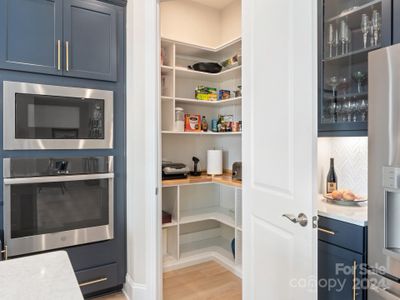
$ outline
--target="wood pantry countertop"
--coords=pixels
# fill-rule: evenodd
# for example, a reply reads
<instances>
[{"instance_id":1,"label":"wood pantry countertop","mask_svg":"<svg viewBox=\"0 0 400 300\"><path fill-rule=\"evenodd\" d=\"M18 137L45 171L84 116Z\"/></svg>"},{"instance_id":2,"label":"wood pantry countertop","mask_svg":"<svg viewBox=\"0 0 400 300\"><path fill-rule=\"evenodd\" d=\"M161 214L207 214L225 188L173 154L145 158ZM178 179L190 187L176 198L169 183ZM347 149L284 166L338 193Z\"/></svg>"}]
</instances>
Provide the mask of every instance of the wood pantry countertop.
<instances>
[{"instance_id":1,"label":"wood pantry countertop","mask_svg":"<svg viewBox=\"0 0 400 300\"><path fill-rule=\"evenodd\" d=\"M214 176L203 174L200 176L187 176L189 177L185 179L163 180L162 181L162 186L165 187L184 185L196 184L207 183L218 183L227 185L240 188L242 187L242 181L232 180L231 174L227 173L222 175Z\"/></svg>"}]
</instances>

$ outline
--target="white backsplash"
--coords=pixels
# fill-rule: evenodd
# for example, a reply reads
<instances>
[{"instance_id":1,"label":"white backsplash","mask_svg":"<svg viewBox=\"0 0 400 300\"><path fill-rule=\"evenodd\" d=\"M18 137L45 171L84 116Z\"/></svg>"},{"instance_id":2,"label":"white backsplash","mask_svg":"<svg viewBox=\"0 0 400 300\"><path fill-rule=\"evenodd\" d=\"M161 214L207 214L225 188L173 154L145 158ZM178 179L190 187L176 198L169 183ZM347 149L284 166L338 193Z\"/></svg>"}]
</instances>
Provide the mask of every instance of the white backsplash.
<instances>
[{"instance_id":1,"label":"white backsplash","mask_svg":"<svg viewBox=\"0 0 400 300\"><path fill-rule=\"evenodd\" d=\"M330 158L333 157L335 161L335 169L338 179L338 185L339 189L350 189L356 193L363 196L367 196L368 178L368 137L336 137L334 138L318 138L318 185L320 193L324 193L326 189L326 177L329 170Z\"/></svg>"}]
</instances>

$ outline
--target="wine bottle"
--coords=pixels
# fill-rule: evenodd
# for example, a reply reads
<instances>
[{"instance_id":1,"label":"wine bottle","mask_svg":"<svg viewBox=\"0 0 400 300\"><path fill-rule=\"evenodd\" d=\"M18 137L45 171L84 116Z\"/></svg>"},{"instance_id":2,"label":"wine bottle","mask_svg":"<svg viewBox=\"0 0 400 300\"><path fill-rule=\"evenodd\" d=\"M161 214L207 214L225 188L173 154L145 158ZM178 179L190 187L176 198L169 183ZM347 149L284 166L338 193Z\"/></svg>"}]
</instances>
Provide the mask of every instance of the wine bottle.
<instances>
[{"instance_id":1,"label":"wine bottle","mask_svg":"<svg viewBox=\"0 0 400 300\"><path fill-rule=\"evenodd\" d=\"M333 192L333 191L338 189L337 178L337 176L334 167L334 158L330 158L330 168L327 177L326 192L329 193Z\"/></svg>"}]
</instances>

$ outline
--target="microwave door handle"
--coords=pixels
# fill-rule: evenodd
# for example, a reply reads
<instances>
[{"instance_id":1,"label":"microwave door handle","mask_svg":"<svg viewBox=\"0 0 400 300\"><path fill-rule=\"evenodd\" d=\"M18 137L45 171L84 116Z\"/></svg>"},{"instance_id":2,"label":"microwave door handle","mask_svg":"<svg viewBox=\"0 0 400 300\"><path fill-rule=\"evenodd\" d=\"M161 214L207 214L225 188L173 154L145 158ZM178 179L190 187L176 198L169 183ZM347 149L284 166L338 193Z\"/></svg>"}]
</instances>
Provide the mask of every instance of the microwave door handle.
<instances>
[{"instance_id":1,"label":"microwave door handle","mask_svg":"<svg viewBox=\"0 0 400 300\"><path fill-rule=\"evenodd\" d=\"M101 173L99 174L91 174L77 175L55 176L32 177L22 178L4 178L4 185L25 184L46 183L55 182L78 181L88 180L105 179L110 179L114 178L114 173Z\"/></svg>"}]
</instances>

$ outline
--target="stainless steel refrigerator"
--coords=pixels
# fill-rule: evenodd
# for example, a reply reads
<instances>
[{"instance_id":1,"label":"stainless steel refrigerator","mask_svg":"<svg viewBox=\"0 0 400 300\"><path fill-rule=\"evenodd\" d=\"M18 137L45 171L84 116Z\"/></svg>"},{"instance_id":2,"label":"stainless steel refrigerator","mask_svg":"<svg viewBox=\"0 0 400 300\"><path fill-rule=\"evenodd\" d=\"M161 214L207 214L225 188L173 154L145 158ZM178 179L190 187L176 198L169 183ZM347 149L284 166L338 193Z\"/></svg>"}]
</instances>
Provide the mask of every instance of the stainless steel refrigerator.
<instances>
[{"instance_id":1,"label":"stainless steel refrigerator","mask_svg":"<svg viewBox=\"0 0 400 300\"><path fill-rule=\"evenodd\" d=\"M400 44L380 49L369 53L368 77L369 95L369 116L368 133L369 137L368 162L368 253L369 283L368 300L383 299L400 299Z\"/></svg>"}]
</instances>

